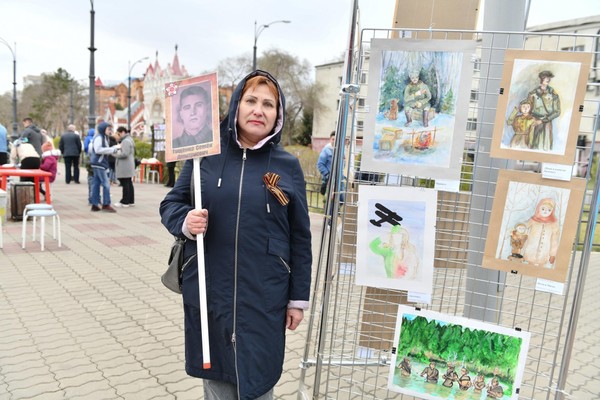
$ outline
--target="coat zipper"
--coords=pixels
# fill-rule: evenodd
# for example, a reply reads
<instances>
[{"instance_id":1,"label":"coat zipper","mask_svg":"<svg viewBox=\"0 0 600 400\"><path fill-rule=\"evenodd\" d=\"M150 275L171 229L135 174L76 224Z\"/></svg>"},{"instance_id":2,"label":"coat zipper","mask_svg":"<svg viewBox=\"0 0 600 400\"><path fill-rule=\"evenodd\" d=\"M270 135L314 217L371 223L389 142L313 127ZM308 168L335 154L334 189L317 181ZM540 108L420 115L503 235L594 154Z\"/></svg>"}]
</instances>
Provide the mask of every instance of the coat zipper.
<instances>
[{"instance_id":1,"label":"coat zipper","mask_svg":"<svg viewBox=\"0 0 600 400\"><path fill-rule=\"evenodd\" d=\"M236 339L237 317L237 281L238 265L239 225L241 209L242 192L246 155L246 150L244 147L242 157L242 165L240 175L240 179L238 197L238 203L235 233L234 256L234 281L233 314L233 330L231 339L234 352L234 359L236 375L236 379L238 395L238 399L240 398L239 387L239 376L238 367L237 348Z\"/></svg>"},{"instance_id":2,"label":"coat zipper","mask_svg":"<svg viewBox=\"0 0 600 400\"><path fill-rule=\"evenodd\" d=\"M280 259L283 264L287 270L288 273L291 273L291 268L289 266L281 256L279 256Z\"/></svg>"}]
</instances>

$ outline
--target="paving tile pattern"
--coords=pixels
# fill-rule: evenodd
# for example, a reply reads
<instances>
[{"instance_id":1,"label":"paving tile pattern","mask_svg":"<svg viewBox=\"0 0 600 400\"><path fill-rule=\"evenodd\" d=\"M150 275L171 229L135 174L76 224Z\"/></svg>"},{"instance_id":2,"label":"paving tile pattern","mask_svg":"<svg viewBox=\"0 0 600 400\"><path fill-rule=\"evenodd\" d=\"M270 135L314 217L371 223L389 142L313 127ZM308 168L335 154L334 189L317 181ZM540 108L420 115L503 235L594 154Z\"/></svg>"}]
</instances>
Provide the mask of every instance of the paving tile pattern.
<instances>
[{"instance_id":1,"label":"paving tile pattern","mask_svg":"<svg viewBox=\"0 0 600 400\"><path fill-rule=\"evenodd\" d=\"M136 184L136 206L115 213L91 212L87 202L87 185L66 185L62 176L63 165L59 164L60 173L52 188L54 205L61 217L63 245L60 249L50 235L46 237L46 249L42 252L38 243L29 239L25 250L21 249L21 223L8 221L4 225L4 249L0 250L0 400L107 399L202 399L202 381L187 376L184 370L184 355L181 299L161 286L160 275L164 271L172 238L160 224L157 206L169 189L157 184ZM569 399L599 399L600 351L598 344L600 321L591 294L600 291L600 258L594 257L586 284L586 289L567 389ZM307 324L303 323L297 331L288 334L284 374L275 389L276 399L297 399L302 371L300 367L306 340ZM322 219L313 214L313 244L316 256ZM308 368L305 380L308 386L302 389L306 399L311 396L315 370ZM389 397L389 391L379 394L365 382L365 396ZM113 200L120 198L120 188L114 185L111 189Z\"/></svg>"}]
</instances>

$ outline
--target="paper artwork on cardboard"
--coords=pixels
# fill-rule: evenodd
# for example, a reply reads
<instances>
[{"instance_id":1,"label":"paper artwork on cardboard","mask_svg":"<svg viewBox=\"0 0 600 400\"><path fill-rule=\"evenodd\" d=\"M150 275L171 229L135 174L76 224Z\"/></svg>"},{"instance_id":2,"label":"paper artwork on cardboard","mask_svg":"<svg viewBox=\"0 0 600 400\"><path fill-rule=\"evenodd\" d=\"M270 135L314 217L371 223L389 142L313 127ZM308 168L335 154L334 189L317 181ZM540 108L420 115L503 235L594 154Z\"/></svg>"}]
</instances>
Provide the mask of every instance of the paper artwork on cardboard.
<instances>
[{"instance_id":1,"label":"paper artwork on cardboard","mask_svg":"<svg viewBox=\"0 0 600 400\"><path fill-rule=\"evenodd\" d=\"M473 69L472 58L476 45L473 41L453 40L372 39L371 44L368 93L369 113L365 121L363 150L361 170L440 179L458 180L460 175Z\"/></svg>"},{"instance_id":2,"label":"paper artwork on cardboard","mask_svg":"<svg viewBox=\"0 0 600 400\"><path fill-rule=\"evenodd\" d=\"M590 54L581 52L559 52L520 50L508 49L506 53L490 153L493 157L564 164L573 164L590 63Z\"/></svg>"},{"instance_id":3,"label":"paper artwork on cardboard","mask_svg":"<svg viewBox=\"0 0 600 400\"><path fill-rule=\"evenodd\" d=\"M585 179L573 178L571 182L543 179L540 174L518 171L500 170L498 176L482 264L483 267L517 273L564 283L570 261L585 188Z\"/></svg>"},{"instance_id":4,"label":"paper artwork on cardboard","mask_svg":"<svg viewBox=\"0 0 600 400\"><path fill-rule=\"evenodd\" d=\"M390 390L419 398L428 399L517 399L524 371L530 338L530 333L478 321L400 305L398 311L392 360L388 378L388 386Z\"/></svg>"},{"instance_id":5,"label":"paper artwork on cardboard","mask_svg":"<svg viewBox=\"0 0 600 400\"><path fill-rule=\"evenodd\" d=\"M355 282L359 285L402 290L431 294L433 279L433 262L435 235L435 224L437 208L437 192L430 189L402 187L359 185L359 202L357 220L357 260Z\"/></svg>"}]
</instances>

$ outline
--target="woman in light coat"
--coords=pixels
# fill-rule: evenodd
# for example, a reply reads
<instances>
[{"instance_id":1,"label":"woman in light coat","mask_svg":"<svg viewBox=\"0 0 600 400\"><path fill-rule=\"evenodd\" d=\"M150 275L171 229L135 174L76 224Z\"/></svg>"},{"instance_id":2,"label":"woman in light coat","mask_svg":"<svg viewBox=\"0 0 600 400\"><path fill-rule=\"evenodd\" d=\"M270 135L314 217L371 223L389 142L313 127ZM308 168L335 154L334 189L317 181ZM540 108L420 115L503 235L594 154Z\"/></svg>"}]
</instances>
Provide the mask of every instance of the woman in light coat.
<instances>
[{"instance_id":1,"label":"woman in light coat","mask_svg":"<svg viewBox=\"0 0 600 400\"><path fill-rule=\"evenodd\" d=\"M121 207L129 207L134 205L134 187L132 181L132 179L135 174L135 163L134 159L135 151L135 144L133 140L129 135L125 127L119 127L116 134L121 146L120 150L116 154L115 174L122 187L122 199L114 206Z\"/></svg>"},{"instance_id":2,"label":"woman in light coat","mask_svg":"<svg viewBox=\"0 0 600 400\"><path fill-rule=\"evenodd\" d=\"M538 204L534 215L529 219L526 224L528 228L528 236L523 249L523 259L530 264L550 268L555 261L560 237L560 233L559 224L555 215L555 201L550 198L544 198Z\"/></svg>"}]
</instances>

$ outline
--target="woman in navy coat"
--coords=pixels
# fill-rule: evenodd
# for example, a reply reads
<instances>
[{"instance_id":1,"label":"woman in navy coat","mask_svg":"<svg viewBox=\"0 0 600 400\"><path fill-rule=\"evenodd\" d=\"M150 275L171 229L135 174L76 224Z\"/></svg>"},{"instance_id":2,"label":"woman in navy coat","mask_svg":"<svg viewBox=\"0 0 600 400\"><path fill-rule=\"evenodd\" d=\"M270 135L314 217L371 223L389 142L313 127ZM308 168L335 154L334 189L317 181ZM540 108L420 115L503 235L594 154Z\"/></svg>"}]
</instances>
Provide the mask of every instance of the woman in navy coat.
<instances>
[{"instance_id":1,"label":"woman in navy coat","mask_svg":"<svg viewBox=\"0 0 600 400\"><path fill-rule=\"evenodd\" d=\"M186 260L196 254L196 238L203 235L211 365L210 369L203 369L197 267L194 261L183 273L182 282L185 322L186 372L190 375L204 379L204 398L271 399L274 387L281 375L284 357L286 328L294 330L302 320L304 311L308 306L312 260L310 226L303 173L297 158L286 152L279 143L284 120L285 99L276 80L266 72L257 70L242 79L233 94L228 115L220 125L221 154L201 159L201 178L202 208L194 210L192 188L193 162L187 161L174 187L160 204L161 221L171 234L187 239L184 256Z\"/></svg>"}]
</instances>

